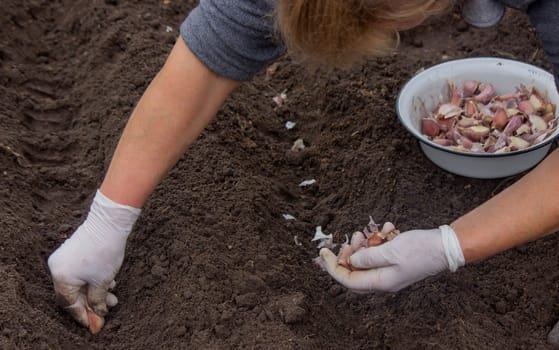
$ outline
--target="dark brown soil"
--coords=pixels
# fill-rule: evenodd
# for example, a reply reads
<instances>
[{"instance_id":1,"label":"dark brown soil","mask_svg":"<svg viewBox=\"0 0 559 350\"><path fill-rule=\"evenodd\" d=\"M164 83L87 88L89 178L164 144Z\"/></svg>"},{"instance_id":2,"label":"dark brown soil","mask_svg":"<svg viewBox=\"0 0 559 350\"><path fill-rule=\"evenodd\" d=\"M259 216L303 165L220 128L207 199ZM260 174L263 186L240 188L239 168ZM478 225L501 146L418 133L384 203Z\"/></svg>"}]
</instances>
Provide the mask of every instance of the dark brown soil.
<instances>
[{"instance_id":1,"label":"dark brown soil","mask_svg":"<svg viewBox=\"0 0 559 350\"><path fill-rule=\"evenodd\" d=\"M390 57L373 60L349 72L311 73L283 58L271 78L262 73L253 82L244 84L230 97L214 121L153 194L131 236L116 292L121 303L109 314L105 330L93 337L56 306L46 263L49 254L82 222L131 110L164 61L177 36L177 27L195 3L188 1L92 1L3 0L0 12L0 223L0 349L547 349L546 335L559 317L559 237L553 236L501 254L489 260L418 283L396 294L355 295L345 291L311 262L318 252L311 239L318 224L339 239L368 223L369 214L379 222L394 221L400 229L431 228L451 221L518 179L475 180L449 174L430 163L396 119L394 106L399 87L419 69L447 59L486 55L517 58L549 69L549 64L523 13L510 12L498 28L483 30L470 29L453 13L402 35L401 51ZM303 138L308 147L301 155L289 151L296 139ZM288 103L277 109L272 97L287 89ZM314 186L298 187L301 180L317 179ZM288 119L297 123L291 131L283 126ZM297 221L284 220L283 213L294 215Z\"/></svg>"}]
</instances>

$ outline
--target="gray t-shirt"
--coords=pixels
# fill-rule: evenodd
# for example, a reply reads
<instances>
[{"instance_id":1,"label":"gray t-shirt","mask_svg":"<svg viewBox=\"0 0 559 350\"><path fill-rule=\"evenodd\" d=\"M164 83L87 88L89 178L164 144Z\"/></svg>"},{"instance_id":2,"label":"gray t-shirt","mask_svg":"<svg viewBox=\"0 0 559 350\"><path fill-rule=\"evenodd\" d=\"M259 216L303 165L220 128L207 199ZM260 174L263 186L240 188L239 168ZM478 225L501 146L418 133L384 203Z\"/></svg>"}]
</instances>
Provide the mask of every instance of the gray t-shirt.
<instances>
[{"instance_id":1,"label":"gray t-shirt","mask_svg":"<svg viewBox=\"0 0 559 350\"><path fill-rule=\"evenodd\" d=\"M283 54L285 47L274 31L273 14L275 0L201 0L198 6L193 9L181 26L180 32L190 50L208 67L219 75L235 80L242 81L249 80L269 63ZM465 20L474 25L485 27L497 24L503 16L505 5L527 12L543 44L545 50L554 66L556 83L559 87L559 0L463 0L463 13Z\"/></svg>"},{"instance_id":2,"label":"gray t-shirt","mask_svg":"<svg viewBox=\"0 0 559 350\"><path fill-rule=\"evenodd\" d=\"M285 50L283 44L274 33L273 11L275 0L201 0L198 6L192 10L180 28L181 35L188 47L206 66L219 75L235 80L242 81L249 80L269 63L283 54Z\"/></svg>"}]
</instances>

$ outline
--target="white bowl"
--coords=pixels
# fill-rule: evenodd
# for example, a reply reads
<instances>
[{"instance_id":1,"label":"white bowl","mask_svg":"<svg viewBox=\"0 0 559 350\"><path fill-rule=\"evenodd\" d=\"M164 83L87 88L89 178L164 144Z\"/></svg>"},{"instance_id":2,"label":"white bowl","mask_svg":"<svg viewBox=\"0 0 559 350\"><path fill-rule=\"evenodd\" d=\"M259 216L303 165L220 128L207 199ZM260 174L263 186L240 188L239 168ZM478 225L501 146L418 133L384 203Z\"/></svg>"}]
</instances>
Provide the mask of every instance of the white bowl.
<instances>
[{"instance_id":1,"label":"white bowl","mask_svg":"<svg viewBox=\"0 0 559 350\"><path fill-rule=\"evenodd\" d=\"M452 82L457 86L468 80L476 80L492 84L498 94L514 92L516 87L523 84L529 88L535 87L542 93L547 94L548 99L555 104L559 104L559 94L556 88L553 75L542 69L529 64L513 60L500 58L483 57L452 60L433 66L418 73L407 82L399 93L396 109L400 120L404 127L416 137L420 144L422 150L429 160L443 169L452 173L468 177L485 179L498 178L514 175L533 167L545 157L551 148L553 140L559 135L559 127L555 132L542 142L525 149L508 153L494 154L488 153L484 154L461 152L434 143L421 133L420 122L422 115L420 111L431 110L441 101L448 101L449 92L448 81Z\"/></svg>"}]
</instances>

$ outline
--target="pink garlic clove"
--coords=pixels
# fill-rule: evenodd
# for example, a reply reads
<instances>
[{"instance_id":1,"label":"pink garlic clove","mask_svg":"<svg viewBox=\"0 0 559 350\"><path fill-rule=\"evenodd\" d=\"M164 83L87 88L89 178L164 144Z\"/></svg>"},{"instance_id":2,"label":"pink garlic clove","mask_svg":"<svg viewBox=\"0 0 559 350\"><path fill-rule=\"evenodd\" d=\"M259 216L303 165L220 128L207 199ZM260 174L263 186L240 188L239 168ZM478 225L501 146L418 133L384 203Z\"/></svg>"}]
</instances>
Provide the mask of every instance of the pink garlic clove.
<instances>
[{"instance_id":1,"label":"pink garlic clove","mask_svg":"<svg viewBox=\"0 0 559 350\"><path fill-rule=\"evenodd\" d=\"M511 117L509 121L503 131L503 133L507 135L508 136L512 135L514 131L515 131L523 124L522 119L522 118L517 115L512 117Z\"/></svg>"},{"instance_id":2,"label":"pink garlic clove","mask_svg":"<svg viewBox=\"0 0 559 350\"><path fill-rule=\"evenodd\" d=\"M485 126L491 127L493 123L493 117L489 115L483 115L482 119L481 120L481 124Z\"/></svg>"},{"instance_id":3,"label":"pink garlic clove","mask_svg":"<svg viewBox=\"0 0 559 350\"><path fill-rule=\"evenodd\" d=\"M531 131L531 130L530 126L526 124L522 124L517 130L516 128L515 134L518 136L525 134L529 134Z\"/></svg>"},{"instance_id":4,"label":"pink garlic clove","mask_svg":"<svg viewBox=\"0 0 559 350\"><path fill-rule=\"evenodd\" d=\"M396 229L394 224L390 222L385 222L382 228L381 232L385 234L395 230Z\"/></svg>"},{"instance_id":5,"label":"pink garlic clove","mask_svg":"<svg viewBox=\"0 0 559 350\"><path fill-rule=\"evenodd\" d=\"M462 91L455 89L451 86L451 93L450 104L457 106L461 106L463 97L462 95Z\"/></svg>"},{"instance_id":6,"label":"pink garlic clove","mask_svg":"<svg viewBox=\"0 0 559 350\"><path fill-rule=\"evenodd\" d=\"M544 108L543 111L544 114L548 114L550 113L554 115L556 111L556 105L552 103L547 103Z\"/></svg>"},{"instance_id":7,"label":"pink garlic clove","mask_svg":"<svg viewBox=\"0 0 559 350\"><path fill-rule=\"evenodd\" d=\"M500 154L507 153L511 152L511 148L508 146L504 146L504 147L496 149L493 153L496 154Z\"/></svg>"},{"instance_id":8,"label":"pink garlic clove","mask_svg":"<svg viewBox=\"0 0 559 350\"><path fill-rule=\"evenodd\" d=\"M471 147L470 150L471 152L478 153L486 153L485 151L484 144L478 142L474 142Z\"/></svg>"},{"instance_id":9,"label":"pink garlic clove","mask_svg":"<svg viewBox=\"0 0 559 350\"><path fill-rule=\"evenodd\" d=\"M494 88L492 84L486 83L487 84L482 84L478 87L481 89L481 92L473 97L475 101L480 102L484 104L486 104L494 97L495 93L495 92Z\"/></svg>"},{"instance_id":10,"label":"pink garlic clove","mask_svg":"<svg viewBox=\"0 0 559 350\"><path fill-rule=\"evenodd\" d=\"M456 117L451 117L453 118L441 119L437 119L437 122L440 128L440 130L446 132L452 129L454 126L456 122Z\"/></svg>"},{"instance_id":11,"label":"pink garlic clove","mask_svg":"<svg viewBox=\"0 0 559 350\"><path fill-rule=\"evenodd\" d=\"M547 122L549 122L555 120L555 115L552 113L548 113L544 114L542 118Z\"/></svg>"},{"instance_id":12,"label":"pink garlic clove","mask_svg":"<svg viewBox=\"0 0 559 350\"><path fill-rule=\"evenodd\" d=\"M460 141L461 145L465 148L467 149L471 149L474 143L468 138L464 136L461 136Z\"/></svg>"},{"instance_id":13,"label":"pink garlic clove","mask_svg":"<svg viewBox=\"0 0 559 350\"><path fill-rule=\"evenodd\" d=\"M461 114L463 110L458 106L454 105L450 103L446 103L439 106L439 107L436 114L439 115L443 116L443 118L450 118L455 117Z\"/></svg>"},{"instance_id":14,"label":"pink garlic clove","mask_svg":"<svg viewBox=\"0 0 559 350\"><path fill-rule=\"evenodd\" d=\"M380 232L377 232L369 237L367 243L369 248L370 247L378 246L384 243L384 239L383 238L380 234Z\"/></svg>"},{"instance_id":15,"label":"pink garlic clove","mask_svg":"<svg viewBox=\"0 0 559 350\"><path fill-rule=\"evenodd\" d=\"M507 114L504 109L500 108L495 111L495 113L492 122L493 125L496 129L501 130L505 127L508 122L508 118Z\"/></svg>"},{"instance_id":16,"label":"pink garlic clove","mask_svg":"<svg viewBox=\"0 0 559 350\"><path fill-rule=\"evenodd\" d=\"M489 135L487 139L485 141L483 145L485 151L489 151L493 145L495 145L497 138L493 135Z\"/></svg>"},{"instance_id":17,"label":"pink garlic clove","mask_svg":"<svg viewBox=\"0 0 559 350\"><path fill-rule=\"evenodd\" d=\"M480 124L479 123L479 121L473 118L463 118L459 120L458 119L457 125L463 127L467 127Z\"/></svg>"},{"instance_id":18,"label":"pink garlic clove","mask_svg":"<svg viewBox=\"0 0 559 350\"><path fill-rule=\"evenodd\" d=\"M472 100L469 100L466 104L464 114L469 117L473 117L475 114L479 113L479 109L476 102Z\"/></svg>"},{"instance_id":19,"label":"pink garlic clove","mask_svg":"<svg viewBox=\"0 0 559 350\"><path fill-rule=\"evenodd\" d=\"M466 98L473 96L474 94L477 90L481 82L472 80L473 81L468 81L464 82L462 90L463 92L463 96Z\"/></svg>"},{"instance_id":20,"label":"pink garlic clove","mask_svg":"<svg viewBox=\"0 0 559 350\"><path fill-rule=\"evenodd\" d=\"M104 318L98 315L92 310L88 307L86 309L89 327L90 332L93 334L97 334L102 328L104 324Z\"/></svg>"},{"instance_id":21,"label":"pink garlic clove","mask_svg":"<svg viewBox=\"0 0 559 350\"><path fill-rule=\"evenodd\" d=\"M535 112L533 105L531 104L529 100L524 100L519 102L518 109L526 114L531 115L529 114L534 114Z\"/></svg>"},{"instance_id":22,"label":"pink garlic clove","mask_svg":"<svg viewBox=\"0 0 559 350\"><path fill-rule=\"evenodd\" d=\"M517 99L511 99L506 101L505 100L504 106L505 104L505 108L516 108L518 107L518 103Z\"/></svg>"},{"instance_id":23,"label":"pink garlic clove","mask_svg":"<svg viewBox=\"0 0 559 350\"><path fill-rule=\"evenodd\" d=\"M514 136L510 136L507 140L508 142L508 146L509 146L511 150L521 150L529 147L531 144L527 141L519 137Z\"/></svg>"},{"instance_id":24,"label":"pink garlic clove","mask_svg":"<svg viewBox=\"0 0 559 350\"><path fill-rule=\"evenodd\" d=\"M440 131L440 129L439 125L435 119L431 118L422 118L421 123L421 125L422 133L430 137L434 137L438 135Z\"/></svg>"},{"instance_id":25,"label":"pink garlic clove","mask_svg":"<svg viewBox=\"0 0 559 350\"><path fill-rule=\"evenodd\" d=\"M479 104L478 103L478 107L481 115L492 115L493 113L489 105Z\"/></svg>"},{"instance_id":26,"label":"pink garlic clove","mask_svg":"<svg viewBox=\"0 0 559 350\"><path fill-rule=\"evenodd\" d=\"M534 90L530 96L529 99L529 101L534 109L534 110L539 111L541 111L545 109L545 103L543 98Z\"/></svg>"},{"instance_id":27,"label":"pink garlic clove","mask_svg":"<svg viewBox=\"0 0 559 350\"><path fill-rule=\"evenodd\" d=\"M460 131L462 135L475 142L477 142L481 141L484 137L488 136L490 132L490 128L487 127L482 125L476 125L470 127L464 128L463 127Z\"/></svg>"},{"instance_id":28,"label":"pink garlic clove","mask_svg":"<svg viewBox=\"0 0 559 350\"><path fill-rule=\"evenodd\" d=\"M516 93L509 93L507 94L499 95L495 97L495 100L500 101L513 101L516 99L517 95Z\"/></svg>"},{"instance_id":29,"label":"pink garlic clove","mask_svg":"<svg viewBox=\"0 0 559 350\"><path fill-rule=\"evenodd\" d=\"M519 114L522 112L519 109L515 108L507 108L506 111L506 113L508 117L512 117L514 115Z\"/></svg>"},{"instance_id":30,"label":"pink garlic clove","mask_svg":"<svg viewBox=\"0 0 559 350\"><path fill-rule=\"evenodd\" d=\"M545 131L547 128L547 123L542 117L535 115L529 115L529 120L531 124L531 128L534 133L538 132L539 131Z\"/></svg>"},{"instance_id":31,"label":"pink garlic clove","mask_svg":"<svg viewBox=\"0 0 559 350\"><path fill-rule=\"evenodd\" d=\"M351 249L356 252L359 248L368 246L366 244L367 239L364 233L359 231L357 231L352 234L352 237L350 243Z\"/></svg>"}]
</instances>

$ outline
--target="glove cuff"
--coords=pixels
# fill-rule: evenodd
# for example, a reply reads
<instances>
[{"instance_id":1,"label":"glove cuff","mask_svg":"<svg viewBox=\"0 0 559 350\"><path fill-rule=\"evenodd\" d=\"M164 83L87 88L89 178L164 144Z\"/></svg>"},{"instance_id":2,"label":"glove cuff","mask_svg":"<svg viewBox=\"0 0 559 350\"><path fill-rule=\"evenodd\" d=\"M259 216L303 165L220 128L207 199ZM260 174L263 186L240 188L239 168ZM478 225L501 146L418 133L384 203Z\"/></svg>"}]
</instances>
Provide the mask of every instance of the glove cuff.
<instances>
[{"instance_id":1,"label":"glove cuff","mask_svg":"<svg viewBox=\"0 0 559 350\"><path fill-rule=\"evenodd\" d=\"M89 224L95 226L101 232L109 232L118 233L126 239L141 212L141 209L117 203L104 195L99 190L98 189L91 205L88 217Z\"/></svg>"},{"instance_id":2,"label":"glove cuff","mask_svg":"<svg viewBox=\"0 0 559 350\"><path fill-rule=\"evenodd\" d=\"M126 205L120 204L114 201L107 197L98 189L94 198L93 201L96 202L105 207L110 208L124 209L136 214L136 215L140 215L141 209Z\"/></svg>"},{"instance_id":3,"label":"glove cuff","mask_svg":"<svg viewBox=\"0 0 559 350\"><path fill-rule=\"evenodd\" d=\"M458 239L454 231L449 225L443 225L439 227L441 233L442 241L450 272L455 272L458 268L465 265L465 261L461 247Z\"/></svg>"}]
</instances>

